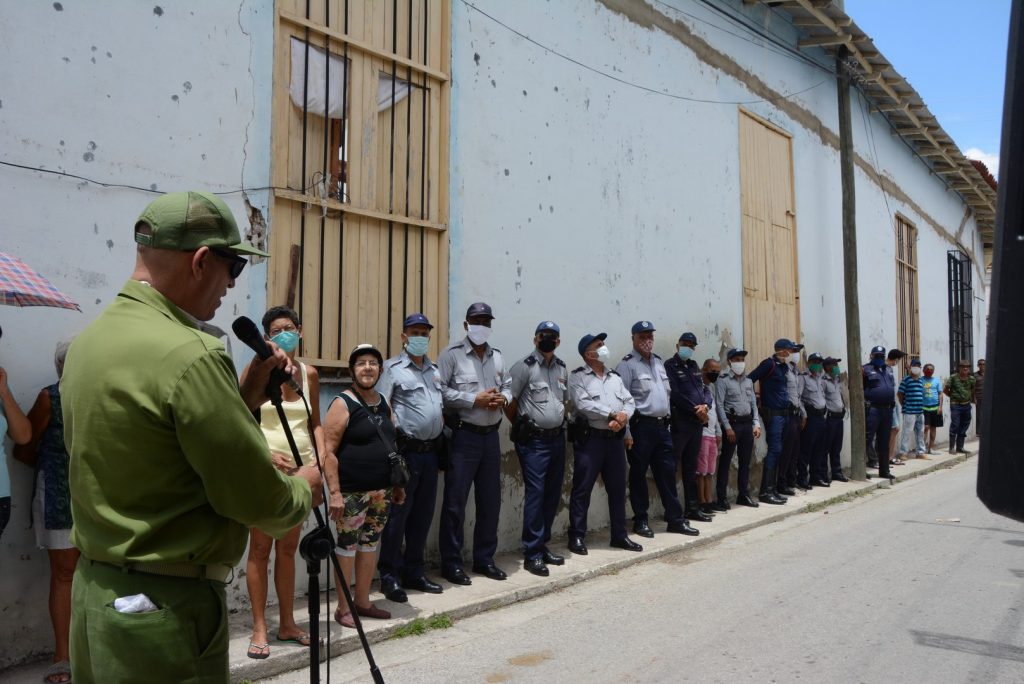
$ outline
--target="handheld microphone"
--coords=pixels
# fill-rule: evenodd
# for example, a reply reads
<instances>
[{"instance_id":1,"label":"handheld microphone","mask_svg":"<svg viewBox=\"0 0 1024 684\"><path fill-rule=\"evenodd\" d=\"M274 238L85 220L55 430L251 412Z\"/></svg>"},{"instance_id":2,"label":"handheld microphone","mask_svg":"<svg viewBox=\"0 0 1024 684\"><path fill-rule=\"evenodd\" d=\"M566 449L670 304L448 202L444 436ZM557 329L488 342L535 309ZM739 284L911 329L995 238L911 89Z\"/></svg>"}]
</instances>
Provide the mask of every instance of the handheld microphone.
<instances>
[{"instance_id":1,"label":"handheld microphone","mask_svg":"<svg viewBox=\"0 0 1024 684\"><path fill-rule=\"evenodd\" d=\"M246 316L240 316L232 323L232 328L237 338L253 350L262 361L271 357L272 353L255 323ZM302 387L289 375L279 368L274 368L271 374L270 383L274 385L286 384L294 391L302 397Z\"/></svg>"}]
</instances>

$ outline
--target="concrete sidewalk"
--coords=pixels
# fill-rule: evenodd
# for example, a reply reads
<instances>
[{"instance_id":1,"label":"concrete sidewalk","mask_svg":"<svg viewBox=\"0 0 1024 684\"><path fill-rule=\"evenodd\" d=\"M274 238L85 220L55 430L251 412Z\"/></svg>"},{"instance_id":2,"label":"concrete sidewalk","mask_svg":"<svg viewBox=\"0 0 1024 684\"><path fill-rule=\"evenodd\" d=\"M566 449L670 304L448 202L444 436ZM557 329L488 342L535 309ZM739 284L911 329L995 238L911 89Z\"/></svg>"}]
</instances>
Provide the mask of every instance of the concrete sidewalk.
<instances>
[{"instance_id":1,"label":"concrete sidewalk","mask_svg":"<svg viewBox=\"0 0 1024 684\"><path fill-rule=\"evenodd\" d=\"M668 554L710 543L736 534L882 487L889 487L888 482L874 478L866 481L842 483L833 482L831 487L800 491L783 506L762 505L758 508L734 507L727 513L719 513L711 523L698 524L701 534L695 537L664 533L664 523L653 526L656 536L652 539L633 538L644 545L644 552L635 553L609 548L607 530L592 532L587 537L589 556L575 556L564 548L564 538L552 545L552 552L566 555L566 565L552 566L549 578L537 577L523 570L520 553L505 553L496 558L496 564L510 574L506 581L494 581L471 573L473 585L457 588L442 580L444 593L437 595L410 592L408 604L397 604L386 601L378 592L371 593L371 599L394 616L389 620L365 620L363 624L370 644L390 638L401 628L416 619L445 613L454 620L549 593L599 575L613 573L628 566ZM271 622L271 656L263 661L246 657L251 631L251 616L247 611L230 615L230 666L232 682L261 679L308 666L308 651L298 646L274 641L276 621ZM930 460L912 460L901 466L891 466L896 483L962 462L970 455L953 455L943 452L930 456ZM334 655L360 649L356 630L343 628L331 622L330 653ZM14 684L39 682L48 664L36 663L0 673L0 680ZM303 597L296 600L296 619L303 628L308 627L307 602ZM333 616L321 602L321 620ZM966 445L972 456L977 450L977 440ZM296 584L302 587L307 579L300 575ZM326 624L321 621L321 638L326 635ZM332 591L331 612L336 605ZM321 658L326 654L326 647L321 647ZM435 570L430 577L439 579ZM327 578L321 573L321 585Z\"/></svg>"}]
</instances>

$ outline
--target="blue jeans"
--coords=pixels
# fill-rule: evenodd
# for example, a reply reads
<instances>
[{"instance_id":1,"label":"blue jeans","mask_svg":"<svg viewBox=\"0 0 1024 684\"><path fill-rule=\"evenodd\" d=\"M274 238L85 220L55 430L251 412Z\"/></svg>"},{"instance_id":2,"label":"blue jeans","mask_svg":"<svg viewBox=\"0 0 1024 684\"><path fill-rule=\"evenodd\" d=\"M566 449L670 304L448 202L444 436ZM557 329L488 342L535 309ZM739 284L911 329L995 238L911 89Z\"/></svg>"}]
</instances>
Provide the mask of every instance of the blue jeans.
<instances>
[{"instance_id":1,"label":"blue jeans","mask_svg":"<svg viewBox=\"0 0 1024 684\"><path fill-rule=\"evenodd\" d=\"M901 454L911 455L912 454L921 455L925 453L925 448L923 432L924 430L924 413L918 413L914 414L904 412L902 415L902 427L900 436L898 452ZM910 443L913 438L913 444Z\"/></svg>"},{"instance_id":2,"label":"blue jeans","mask_svg":"<svg viewBox=\"0 0 1024 684\"><path fill-rule=\"evenodd\" d=\"M785 431L788 420L788 416L781 414L773 414L771 418L765 424L767 448L767 454L764 463L765 470L775 470L778 466L783 447L783 443Z\"/></svg>"},{"instance_id":3,"label":"blue jeans","mask_svg":"<svg viewBox=\"0 0 1024 684\"><path fill-rule=\"evenodd\" d=\"M564 477L566 444L564 430L558 435L551 438L534 437L515 445L523 475L525 492L524 497L522 539L522 547L526 559L540 558L546 549L546 543L551 539L551 529L561 496Z\"/></svg>"}]
</instances>

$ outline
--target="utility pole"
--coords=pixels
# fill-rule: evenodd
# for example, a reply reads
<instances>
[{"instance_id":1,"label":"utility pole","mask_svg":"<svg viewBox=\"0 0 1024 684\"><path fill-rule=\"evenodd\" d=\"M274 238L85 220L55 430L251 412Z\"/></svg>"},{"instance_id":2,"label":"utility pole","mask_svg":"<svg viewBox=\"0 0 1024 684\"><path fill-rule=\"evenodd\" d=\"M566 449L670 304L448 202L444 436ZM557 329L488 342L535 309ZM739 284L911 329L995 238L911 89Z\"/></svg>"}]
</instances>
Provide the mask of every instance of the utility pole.
<instances>
[{"instance_id":1,"label":"utility pole","mask_svg":"<svg viewBox=\"0 0 1024 684\"><path fill-rule=\"evenodd\" d=\"M847 49L844 45L839 47L836 60L840 146L844 283L848 376L851 428L851 477L855 480L866 480L866 434L863 377L860 371L861 344L858 285L854 166L850 93L850 77L846 65Z\"/></svg>"}]
</instances>

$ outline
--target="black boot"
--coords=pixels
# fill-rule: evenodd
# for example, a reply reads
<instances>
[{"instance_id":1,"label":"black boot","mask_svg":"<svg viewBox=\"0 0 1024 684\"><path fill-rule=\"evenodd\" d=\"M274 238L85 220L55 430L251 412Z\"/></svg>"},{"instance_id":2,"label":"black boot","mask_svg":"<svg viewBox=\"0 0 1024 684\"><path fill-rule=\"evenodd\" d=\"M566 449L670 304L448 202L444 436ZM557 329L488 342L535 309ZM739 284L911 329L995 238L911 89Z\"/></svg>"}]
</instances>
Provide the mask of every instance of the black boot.
<instances>
[{"instance_id":1,"label":"black boot","mask_svg":"<svg viewBox=\"0 0 1024 684\"><path fill-rule=\"evenodd\" d=\"M765 469L762 474L761 486L759 500L763 503L775 505L781 505L787 501L775 493L775 485L776 471L773 469Z\"/></svg>"}]
</instances>

